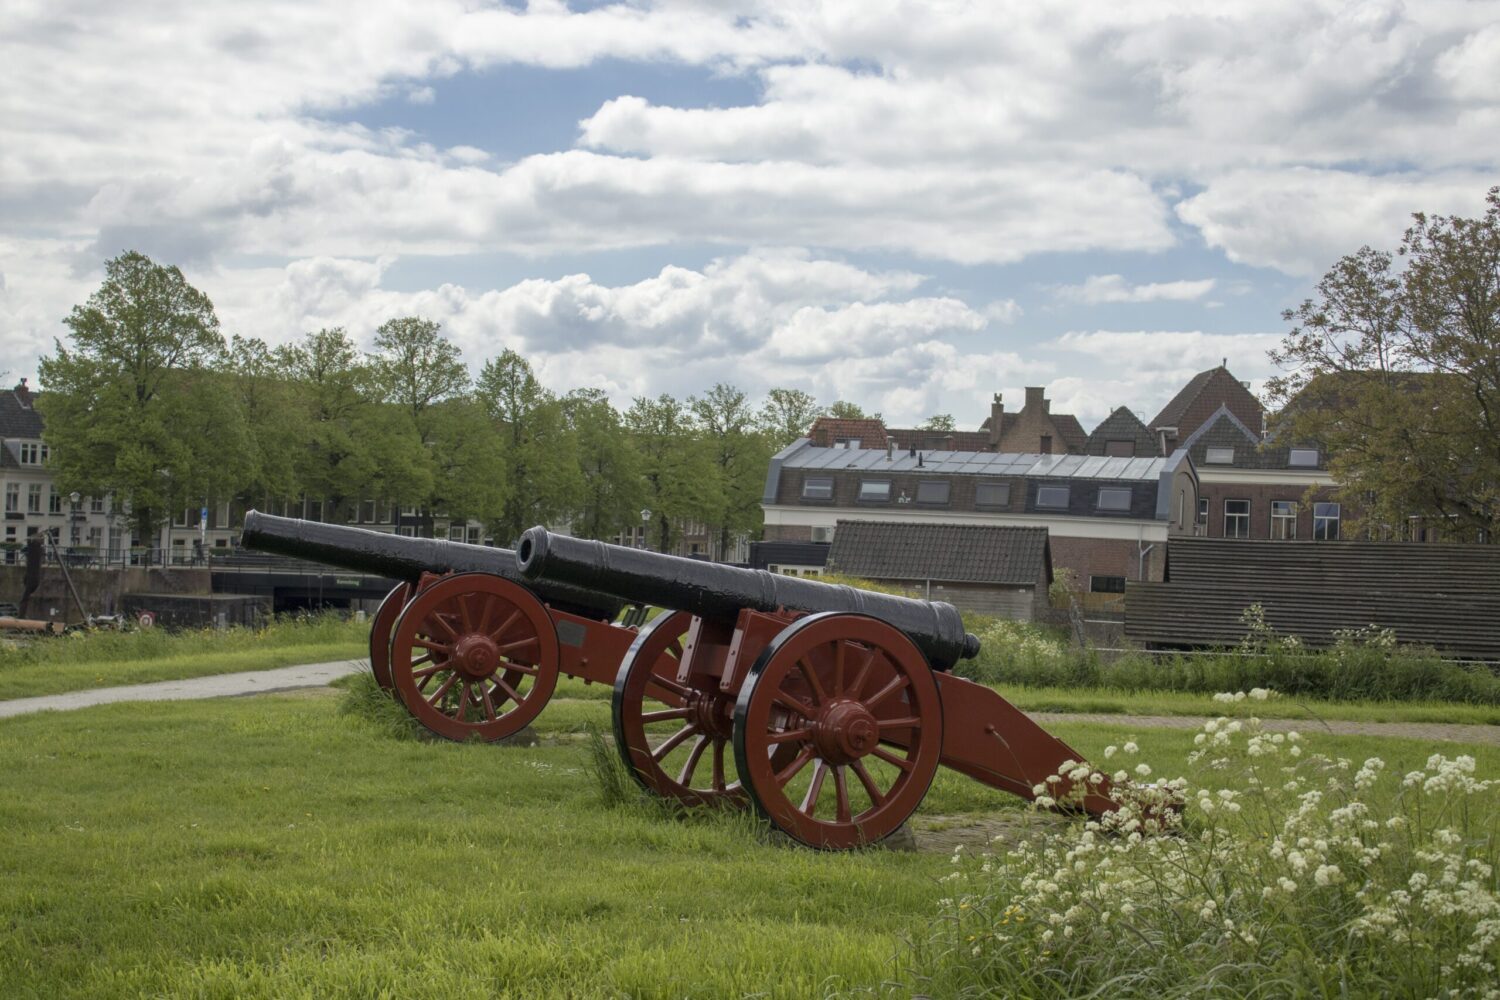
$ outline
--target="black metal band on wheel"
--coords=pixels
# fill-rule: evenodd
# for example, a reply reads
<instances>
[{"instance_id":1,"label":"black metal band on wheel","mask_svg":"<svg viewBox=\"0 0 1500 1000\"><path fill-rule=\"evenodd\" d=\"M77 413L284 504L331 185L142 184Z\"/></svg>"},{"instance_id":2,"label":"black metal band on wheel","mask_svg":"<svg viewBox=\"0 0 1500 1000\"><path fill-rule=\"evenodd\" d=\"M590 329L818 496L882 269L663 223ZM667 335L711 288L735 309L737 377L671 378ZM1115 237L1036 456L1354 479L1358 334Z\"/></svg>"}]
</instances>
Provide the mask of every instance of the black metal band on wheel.
<instances>
[{"instance_id":1,"label":"black metal band on wheel","mask_svg":"<svg viewBox=\"0 0 1500 1000\"><path fill-rule=\"evenodd\" d=\"M458 742L474 738L492 742L515 734L536 718L554 692L559 673L559 649L555 628L545 608L529 591L502 578L481 572L446 576L419 592L403 609L392 634L390 664L395 694L421 724L436 734Z\"/></svg>"},{"instance_id":2,"label":"black metal band on wheel","mask_svg":"<svg viewBox=\"0 0 1500 1000\"><path fill-rule=\"evenodd\" d=\"M688 613L674 612L661 615L643 629L623 659L615 682L612 717L616 747L633 778L650 793L688 805L743 805L744 799L727 750L732 730L730 699L718 691L717 677L705 677L701 688L678 677L683 655L683 641L693 618Z\"/></svg>"},{"instance_id":3,"label":"black metal band on wheel","mask_svg":"<svg viewBox=\"0 0 1500 1000\"><path fill-rule=\"evenodd\" d=\"M409 599L413 588L408 584L403 582L394 587L382 601L372 620L369 642L370 661L372 672L377 683L384 690L391 691L393 687L390 666L390 648L392 632L396 622Z\"/></svg>"},{"instance_id":4,"label":"black metal band on wheel","mask_svg":"<svg viewBox=\"0 0 1500 1000\"><path fill-rule=\"evenodd\" d=\"M921 652L900 630L864 615L825 613L808 616L787 627L762 651L740 691L735 707L733 736L737 769L751 802L762 816L797 842L819 849L848 849L874 844L893 833L918 807L936 773L942 748L942 708L936 679Z\"/></svg>"}]
</instances>

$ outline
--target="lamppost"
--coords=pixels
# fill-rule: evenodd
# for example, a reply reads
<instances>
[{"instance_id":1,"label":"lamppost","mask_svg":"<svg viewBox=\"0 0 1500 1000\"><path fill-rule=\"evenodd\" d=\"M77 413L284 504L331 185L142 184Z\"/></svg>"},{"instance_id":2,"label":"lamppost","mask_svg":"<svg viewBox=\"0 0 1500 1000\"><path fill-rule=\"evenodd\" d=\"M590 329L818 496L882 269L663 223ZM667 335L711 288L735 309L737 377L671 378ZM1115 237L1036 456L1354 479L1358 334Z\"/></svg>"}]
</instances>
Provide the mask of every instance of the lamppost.
<instances>
[{"instance_id":1,"label":"lamppost","mask_svg":"<svg viewBox=\"0 0 1500 1000\"><path fill-rule=\"evenodd\" d=\"M642 531L641 542L639 547L643 549L647 548L647 536L648 528L652 515L652 510L643 508L640 512L640 516L642 521Z\"/></svg>"},{"instance_id":2,"label":"lamppost","mask_svg":"<svg viewBox=\"0 0 1500 1000\"><path fill-rule=\"evenodd\" d=\"M81 535L81 525L83 518L80 504L81 496L79 492L74 491L69 494L70 506L70 548L79 547Z\"/></svg>"}]
</instances>

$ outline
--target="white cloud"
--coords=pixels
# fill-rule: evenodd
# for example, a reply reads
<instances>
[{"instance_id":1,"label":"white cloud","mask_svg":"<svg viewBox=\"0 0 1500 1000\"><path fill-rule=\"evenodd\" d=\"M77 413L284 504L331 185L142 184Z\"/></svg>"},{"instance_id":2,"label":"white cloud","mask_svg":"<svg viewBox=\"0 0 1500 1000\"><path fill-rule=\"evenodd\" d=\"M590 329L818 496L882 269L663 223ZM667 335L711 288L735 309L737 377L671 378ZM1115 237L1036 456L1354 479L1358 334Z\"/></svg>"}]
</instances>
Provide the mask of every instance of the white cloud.
<instances>
[{"instance_id":1,"label":"white cloud","mask_svg":"<svg viewBox=\"0 0 1500 1000\"><path fill-rule=\"evenodd\" d=\"M1081 285L1059 286L1055 291L1059 298L1089 304L1114 303L1138 303L1162 301L1189 301L1202 298L1212 291L1216 283L1214 279L1186 280L1157 283L1133 284L1118 274L1090 275Z\"/></svg>"}]
</instances>

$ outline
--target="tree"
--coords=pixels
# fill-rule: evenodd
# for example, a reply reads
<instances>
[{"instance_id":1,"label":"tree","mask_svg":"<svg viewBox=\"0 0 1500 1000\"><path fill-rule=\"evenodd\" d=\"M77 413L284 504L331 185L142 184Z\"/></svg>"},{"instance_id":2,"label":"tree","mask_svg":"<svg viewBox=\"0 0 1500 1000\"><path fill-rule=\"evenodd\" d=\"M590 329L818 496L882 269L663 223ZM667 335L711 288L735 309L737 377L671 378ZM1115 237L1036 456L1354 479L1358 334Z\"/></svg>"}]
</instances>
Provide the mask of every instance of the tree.
<instances>
[{"instance_id":1,"label":"tree","mask_svg":"<svg viewBox=\"0 0 1500 1000\"><path fill-rule=\"evenodd\" d=\"M858 404L842 400L837 400L828 407L826 412L828 416L841 419L882 419L880 413L866 413Z\"/></svg>"},{"instance_id":2,"label":"tree","mask_svg":"<svg viewBox=\"0 0 1500 1000\"><path fill-rule=\"evenodd\" d=\"M460 395L468 388L469 378L458 347L441 336L441 324L415 317L402 317L385 322L376 332L374 367L376 379L386 401L400 405L407 411L424 442L428 440L427 413L435 403Z\"/></svg>"},{"instance_id":3,"label":"tree","mask_svg":"<svg viewBox=\"0 0 1500 1000\"><path fill-rule=\"evenodd\" d=\"M934 414L921 424L919 429L941 432L951 432L956 430L956 423L954 417L950 414Z\"/></svg>"},{"instance_id":4,"label":"tree","mask_svg":"<svg viewBox=\"0 0 1500 1000\"><path fill-rule=\"evenodd\" d=\"M157 265L144 255L131 250L107 262L103 285L63 321L70 331L71 347L55 340L55 353L40 360L39 373L46 392L40 399L60 488L128 503L137 535L147 541L171 511L197 505L205 498L228 496L251 475L242 413L213 368L223 363L226 348L210 299L187 282L178 268Z\"/></svg>"},{"instance_id":5,"label":"tree","mask_svg":"<svg viewBox=\"0 0 1500 1000\"><path fill-rule=\"evenodd\" d=\"M620 415L602 391L595 389L577 389L562 398L562 408L567 430L575 442L582 486L572 506L574 533L580 537L604 539L639 524L638 512L646 500L639 460Z\"/></svg>"},{"instance_id":6,"label":"tree","mask_svg":"<svg viewBox=\"0 0 1500 1000\"><path fill-rule=\"evenodd\" d=\"M530 526L554 521L569 513L582 488L582 476L578 464L576 439L568 433L561 404L536 378L531 366L520 354L508 349L499 356L486 362L477 381L477 395L502 439L502 449L509 489L494 524L497 538L513 541Z\"/></svg>"},{"instance_id":7,"label":"tree","mask_svg":"<svg viewBox=\"0 0 1500 1000\"><path fill-rule=\"evenodd\" d=\"M774 388L769 391L757 417L758 427L768 437L774 450L778 451L797 439L807 435L813 422L823 411L811 394L799 389Z\"/></svg>"},{"instance_id":8,"label":"tree","mask_svg":"<svg viewBox=\"0 0 1500 1000\"><path fill-rule=\"evenodd\" d=\"M761 524L760 500L767 467L771 455L768 440L755 431L755 420L744 393L731 385L719 383L701 397L689 397L688 407L694 419L694 429L704 443L717 474L719 506L709 521L718 529L714 556L722 559L728 550L731 534L759 531Z\"/></svg>"},{"instance_id":9,"label":"tree","mask_svg":"<svg viewBox=\"0 0 1500 1000\"><path fill-rule=\"evenodd\" d=\"M228 358L228 370L244 420L250 449L250 475L246 486L252 497L283 497L291 494L297 486L297 457L300 447L302 422L297 411L298 385L287 377L281 354L272 350L260 339L235 336L231 341Z\"/></svg>"},{"instance_id":10,"label":"tree","mask_svg":"<svg viewBox=\"0 0 1500 1000\"><path fill-rule=\"evenodd\" d=\"M681 525L688 521L708 521L722 505L714 465L703 445L692 433L690 415L680 401L666 393L656 398L637 398L625 415L624 421L638 455L645 488L645 507L651 511L658 551L667 551Z\"/></svg>"},{"instance_id":11,"label":"tree","mask_svg":"<svg viewBox=\"0 0 1500 1000\"><path fill-rule=\"evenodd\" d=\"M1268 382L1268 397L1282 407L1274 427L1293 442L1319 443L1325 450L1341 496L1372 525L1403 525L1409 516L1433 518L1471 532L1482 529L1492 541L1500 522L1500 188L1491 188L1483 218L1415 216L1395 255L1366 247L1340 260L1317 285L1317 296L1283 315L1296 325L1270 357L1288 373Z\"/></svg>"}]
</instances>

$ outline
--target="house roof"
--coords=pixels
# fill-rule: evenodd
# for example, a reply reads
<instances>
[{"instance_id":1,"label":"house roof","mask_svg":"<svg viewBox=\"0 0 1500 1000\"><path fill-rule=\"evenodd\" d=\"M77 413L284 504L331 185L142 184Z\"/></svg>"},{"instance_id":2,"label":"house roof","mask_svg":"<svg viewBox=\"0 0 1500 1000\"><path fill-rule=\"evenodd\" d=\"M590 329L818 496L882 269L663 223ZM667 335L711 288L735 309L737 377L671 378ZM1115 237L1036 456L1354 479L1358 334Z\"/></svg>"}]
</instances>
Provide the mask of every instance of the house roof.
<instances>
[{"instance_id":1,"label":"house roof","mask_svg":"<svg viewBox=\"0 0 1500 1000\"><path fill-rule=\"evenodd\" d=\"M1109 441L1127 440L1132 442L1136 456L1156 456L1160 453L1156 437L1150 431L1128 407L1122 406L1115 409L1089 436L1084 450L1088 455L1104 455Z\"/></svg>"},{"instance_id":2,"label":"house roof","mask_svg":"<svg viewBox=\"0 0 1500 1000\"><path fill-rule=\"evenodd\" d=\"M1207 385L1209 381L1218 369L1211 369L1195 375L1163 408L1148 426L1152 428L1177 426L1181 418L1187 409Z\"/></svg>"},{"instance_id":3,"label":"house roof","mask_svg":"<svg viewBox=\"0 0 1500 1000\"><path fill-rule=\"evenodd\" d=\"M823 416L816 418L808 434L813 440L831 445L834 441L842 439L856 439L860 441L860 447L867 449L885 449L887 433L883 421L873 418L862 418L856 419Z\"/></svg>"},{"instance_id":4,"label":"house roof","mask_svg":"<svg viewBox=\"0 0 1500 1000\"><path fill-rule=\"evenodd\" d=\"M35 398L24 386L19 385L13 389L0 390L0 438L38 439L42 437L43 420L32 404Z\"/></svg>"},{"instance_id":5,"label":"house roof","mask_svg":"<svg viewBox=\"0 0 1500 1000\"><path fill-rule=\"evenodd\" d=\"M1073 414L1049 414L1054 427L1070 451L1083 452L1087 446L1088 436L1081 424Z\"/></svg>"},{"instance_id":6,"label":"house roof","mask_svg":"<svg viewBox=\"0 0 1500 1000\"><path fill-rule=\"evenodd\" d=\"M1167 460L1160 457L1139 457L1135 458L1029 453L1022 454L981 451L929 451L912 458L906 451L897 451L888 459L883 448L863 450L813 446L803 438L777 455L780 468L796 469L863 470L874 472L902 472L946 474L1155 481L1166 467Z\"/></svg>"},{"instance_id":7,"label":"house roof","mask_svg":"<svg viewBox=\"0 0 1500 1000\"><path fill-rule=\"evenodd\" d=\"M945 431L916 428L887 428L886 434L895 440L897 449L908 450L914 447L924 451L939 448L969 451L984 451L989 449L990 442L988 431Z\"/></svg>"},{"instance_id":8,"label":"house roof","mask_svg":"<svg viewBox=\"0 0 1500 1000\"><path fill-rule=\"evenodd\" d=\"M1430 645L1451 656L1500 661L1500 547L1487 545L1248 540L1175 537L1168 546L1166 582L1127 584L1125 634L1134 641L1164 645L1232 646L1247 634L1240 617L1251 604L1260 603L1272 628L1315 646L1332 644L1334 630L1376 626L1394 629L1398 641Z\"/></svg>"},{"instance_id":9,"label":"house roof","mask_svg":"<svg viewBox=\"0 0 1500 1000\"><path fill-rule=\"evenodd\" d=\"M1292 446L1290 442L1278 444L1270 440L1263 442L1224 405L1217 412L1178 446L1187 449L1195 465L1210 470L1221 463L1207 463L1208 448L1232 448L1235 456L1231 468L1268 470L1299 469L1327 469L1327 457L1324 450L1313 445L1306 446L1317 453L1317 462L1309 466L1292 466L1290 461Z\"/></svg>"},{"instance_id":10,"label":"house roof","mask_svg":"<svg viewBox=\"0 0 1500 1000\"><path fill-rule=\"evenodd\" d=\"M1047 529L1027 527L839 520L836 525L828 566L838 572L876 580L923 580L1032 586L1044 579L1051 581L1051 560Z\"/></svg>"}]
</instances>

